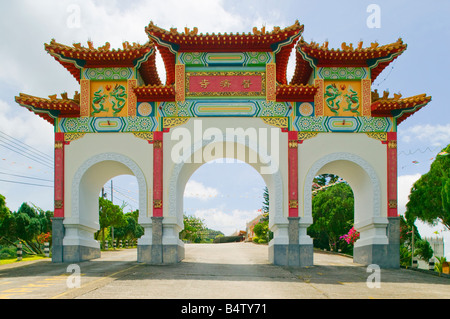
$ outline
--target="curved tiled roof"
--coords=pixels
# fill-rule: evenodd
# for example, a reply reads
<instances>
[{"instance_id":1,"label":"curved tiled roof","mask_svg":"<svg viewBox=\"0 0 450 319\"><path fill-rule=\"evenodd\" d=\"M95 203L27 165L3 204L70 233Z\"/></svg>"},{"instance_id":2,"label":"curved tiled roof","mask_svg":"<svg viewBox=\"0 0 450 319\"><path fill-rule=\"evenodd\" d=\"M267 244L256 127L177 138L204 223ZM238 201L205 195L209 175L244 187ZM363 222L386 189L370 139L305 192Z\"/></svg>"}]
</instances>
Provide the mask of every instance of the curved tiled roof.
<instances>
[{"instance_id":1,"label":"curved tiled roof","mask_svg":"<svg viewBox=\"0 0 450 319\"><path fill-rule=\"evenodd\" d=\"M255 27L251 33L198 34L198 28L192 30L185 28L184 32L180 33L176 28L172 28L168 31L157 26L151 22L145 29L150 38L154 41L165 63L167 78L166 84L173 84L175 81L175 52L249 52L260 51L275 52L276 56L277 72L277 81L282 84L287 84L286 75L286 70L289 56L296 42L303 31L304 27L297 21L291 26L283 29L276 27L270 32L266 31L264 26L260 31Z\"/></svg>"},{"instance_id":2,"label":"curved tiled roof","mask_svg":"<svg viewBox=\"0 0 450 319\"><path fill-rule=\"evenodd\" d=\"M281 102L291 102L310 101L314 101L314 96L317 91L317 87L312 85L305 85L301 84L299 85L278 85L276 91L276 101Z\"/></svg>"},{"instance_id":3,"label":"curved tiled roof","mask_svg":"<svg viewBox=\"0 0 450 319\"><path fill-rule=\"evenodd\" d=\"M73 99L69 99L65 93L61 94L62 98L58 100L56 94L48 97L50 98L41 98L21 93L15 97L15 101L22 106L25 107L49 122L49 123L54 124L54 119L58 117L79 117L80 113L79 98L78 92Z\"/></svg>"},{"instance_id":4,"label":"curved tiled roof","mask_svg":"<svg viewBox=\"0 0 450 319\"><path fill-rule=\"evenodd\" d=\"M111 49L109 43L97 48L94 47L92 42L88 41L88 47L83 47L80 43L76 43L71 46L57 43L53 38L49 44L45 44L45 50L66 68L76 79L79 83L81 77L80 72L80 68L125 67L133 67L139 64L140 66L139 70L143 79L146 84L160 84L160 80L156 68L154 52L154 45L151 41L143 45L134 43L130 45L127 41L123 43L123 49Z\"/></svg>"},{"instance_id":5,"label":"curved tiled roof","mask_svg":"<svg viewBox=\"0 0 450 319\"><path fill-rule=\"evenodd\" d=\"M387 92L385 92L384 96L380 98L378 96L378 92L374 91L376 92L372 92L372 98L371 111L373 116L395 117L397 120L397 125L404 121L407 118L412 115L426 105L431 101L431 97L424 94L414 96L405 98L401 98L401 95L395 94L393 98L389 98Z\"/></svg>"},{"instance_id":6,"label":"curved tiled roof","mask_svg":"<svg viewBox=\"0 0 450 319\"><path fill-rule=\"evenodd\" d=\"M165 101L170 102L175 101L175 89L173 85L149 85L145 86L134 88L134 92L136 96L138 101L151 101L149 102L158 101Z\"/></svg>"},{"instance_id":7,"label":"curved tiled roof","mask_svg":"<svg viewBox=\"0 0 450 319\"><path fill-rule=\"evenodd\" d=\"M371 78L373 82L383 69L399 55L406 50L407 45L400 39L393 43L381 46L376 42L372 43L369 47L363 47L363 42L359 42L357 46L353 48L353 44L342 43L340 49L328 49L328 41L321 45L315 42L307 43L301 38L296 47L296 66L293 78L291 84L299 84L307 82L313 70L311 63L318 67L335 67L339 66L364 67L369 67L371 70Z\"/></svg>"}]
</instances>

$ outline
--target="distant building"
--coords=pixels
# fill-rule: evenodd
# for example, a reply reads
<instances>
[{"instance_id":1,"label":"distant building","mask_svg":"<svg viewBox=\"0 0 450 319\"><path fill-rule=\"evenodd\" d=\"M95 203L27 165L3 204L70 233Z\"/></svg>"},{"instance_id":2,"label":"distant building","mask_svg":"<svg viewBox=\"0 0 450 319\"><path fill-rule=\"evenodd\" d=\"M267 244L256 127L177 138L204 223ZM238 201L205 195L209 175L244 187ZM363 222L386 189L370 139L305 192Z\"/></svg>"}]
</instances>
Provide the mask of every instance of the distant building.
<instances>
[{"instance_id":1,"label":"distant building","mask_svg":"<svg viewBox=\"0 0 450 319\"><path fill-rule=\"evenodd\" d=\"M433 251L433 256L428 262L423 260L418 259L418 268L423 269L429 269L433 268L434 270L434 263L438 261L437 260L436 257L440 257L444 256L444 241L442 237L441 238L435 237L428 237L430 238L425 237L424 240L428 241L430 244Z\"/></svg>"},{"instance_id":2,"label":"distant building","mask_svg":"<svg viewBox=\"0 0 450 319\"><path fill-rule=\"evenodd\" d=\"M255 236L255 234L253 230L255 225L259 223L260 221L264 216L263 214L259 214L259 215L249 222L247 223L246 228L246 232L247 238L246 236L246 241L252 241Z\"/></svg>"}]
</instances>

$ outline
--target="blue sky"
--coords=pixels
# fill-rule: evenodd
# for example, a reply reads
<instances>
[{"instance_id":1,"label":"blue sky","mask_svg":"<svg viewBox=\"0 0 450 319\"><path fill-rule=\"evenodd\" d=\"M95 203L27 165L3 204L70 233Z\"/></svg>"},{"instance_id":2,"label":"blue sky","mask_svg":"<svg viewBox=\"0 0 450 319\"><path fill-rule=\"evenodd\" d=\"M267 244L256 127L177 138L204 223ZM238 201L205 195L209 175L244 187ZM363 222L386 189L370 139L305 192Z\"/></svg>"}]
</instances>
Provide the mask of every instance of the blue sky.
<instances>
[{"instance_id":1,"label":"blue sky","mask_svg":"<svg viewBox=\"0 0 450 319\"><path fill-rule=\"evenodd\" d=\"M428 170L431 160L450 140L450 113L447 100L448 75L450 70L449 48L450 28L450 2L444 0L428 2L420 1L286 1L199 0L185 1L30 1L20 0L0 3L0 25L2 32L0 44L0 131L51 156L53 149L53 131L51 125L15 103L13 98L21 92L44 97L56 93L68 92L70 97L79 88L74 78L44 51L44 44L55 38L57 42L68 44L92 40L97 47L109 41L113 48L120 48L123 41L145 43L148 39L143 29L151 21L164 28L176 27L180 29L197 26L201 33L250 32L254 26L260 27L264 25L270 30L275 26L285 27L293 24L297 18L305 27L303 34L305 40L319 42L329 41L329 47L340 48L341 42L356 43L362 40L365 46L375 41L384 44L395 42L400 36L409 48L383 72L373 84L378 91L389 90L391 94L400 92L404 97L425 93L432 96L431 103L401 124L398 129L399 209L402 213L411 184ZM220 226L225 233L245 227L245 221L255 215L261 206L263 182L259 174L246 164L209 164L201 167L191 178L187 191L192 197L185 197L185 210L205 219L211 228ZM0 179L50 185L46 180L53 180L53 172L47 167L0 146ZM29 201L45 209L52 209L53 193L51 188L4 182L0 182L0 193L6 196L8 206L16 211L22 202ZM126 200L136 208L137 192L132 191L136 183L134 179L114 179L117 192L117 201ZM369 28L366 22L369 15L366 8L374 2L381 10L381 28ZM432 232L443 230L440 226L433 228L421 226L423 235L435 236ZM4 173L34 177L42 180L24 179ZM449 232L444 232L446 245L450 246ZM293 59L289 65L288 76L293 74ZM159 73L164 79L164 69L159 61ZM202 192L209 197L196 195Z\"/></svg>"}]
</instances>

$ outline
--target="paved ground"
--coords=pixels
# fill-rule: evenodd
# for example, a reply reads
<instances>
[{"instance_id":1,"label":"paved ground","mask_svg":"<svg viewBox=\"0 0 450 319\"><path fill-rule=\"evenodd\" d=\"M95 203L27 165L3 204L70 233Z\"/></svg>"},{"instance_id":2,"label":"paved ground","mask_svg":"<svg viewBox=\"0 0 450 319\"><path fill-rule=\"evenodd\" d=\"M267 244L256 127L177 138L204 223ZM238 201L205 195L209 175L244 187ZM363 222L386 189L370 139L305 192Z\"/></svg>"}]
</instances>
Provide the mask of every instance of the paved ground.
<instances>
[{"instance_id":1,"label":"paved ground","mask_svg":"<svg viewBox=\"0 0 450 319\"><path fill-rule=\"evenodd\" d=\"M450 299L450 279L405 269L373 271L367 272L367 267L353 263L350 257L321 253L314 253L314 267L304 268L280 267L269 264L267 258L267 246L248 243L234 243L230 244L186 244L186 259L177 265L150 265L136 263L136 249L129 249L111 252L102 252L102 258L72 266L68 264L54 264L47 260L35 262L0 266L0 298L13 299L23 298L32 299L65 299L69 298L94 299L257 299L305 299L347 298L368 299L372 298L403 299L417 298L422 299ZM82 277L75 277L73 270L67 267L79 267ZM375 288L376 278L380 278L380 286ZM78 278L80 286L76 287Z\"/></svg>"}]
</instances>

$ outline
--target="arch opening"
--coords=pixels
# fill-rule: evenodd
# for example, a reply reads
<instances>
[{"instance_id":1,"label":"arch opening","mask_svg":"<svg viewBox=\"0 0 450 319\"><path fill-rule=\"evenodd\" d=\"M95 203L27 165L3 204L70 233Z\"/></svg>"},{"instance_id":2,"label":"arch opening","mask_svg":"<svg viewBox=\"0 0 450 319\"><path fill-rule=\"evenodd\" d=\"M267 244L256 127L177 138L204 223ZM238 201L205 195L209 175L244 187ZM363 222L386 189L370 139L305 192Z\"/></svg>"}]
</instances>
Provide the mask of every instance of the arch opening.
<instances>
[{"instance_id":1,"label":"arch opening","mask_svg":"<svg viewBox=\"0 0 450 319\"><path fill-rule=\"evenodd\" d=\"M386 257L386 253L389 242L387 234L389 223L387 217L382 215L381 210L381 188L379 179L375 171L369 163L359 156L349 153L334 153L326 156L315 162L310 169L306 178L306 188L304 194L305 209L304 214L305 218L308 222L307 227L312 224L312 193L311 186L315 176L323 174L333 174L342 177L352 189L354 197L354 227L360 234L359 238L354 244L353 261L366 264L372 261L377 261L381 264Z\"/></svg>"},{"instance_id":2,"label":"arch opening","mask_svg":"<svg viewBox=\"0 0 450 319\"><path fill-rule=\"evenodd\" d=\"M139 217L140 223L147 215L147 202L146 198L147 188L145 178L141 170L134 161L121 154L111 153L104 153L92 157L84 162L78 169L73 178L71 188L71 207L70 214L64 218L64 222L65 234L63 240L63 257L64 261L78 261L91 259L100 257L101 246L97 236L100 229L99 214L99 199L105 184L113 178L124 175L134 177L137 183L138 193L138 200Z\"/></svg>"},{"instance_id":3,"label":"arch opening","mask_svg":"<svg viewBox=\"0 0 450 319\"><path fill-rule=\"evenodd\" d=\"M313 223L308 229L307 233L313 240L313 244L314 248L322 250L338 252L353 256L353 241L357 236L358 232L353 236L348 236L348 241L346 241L347 237L342 237L349 233L353 227L354 223L354 199L353 190L347 181L337 175L331 174L322 174L315 177L312 186L312 213Z\"/></svg>"},{"instance_id":4,"label":"arch opening","mask_svg":"<svg viewBox=\"0 0 450 319\"><path fill-rule=\"evenodd\" d=\"M253 239L248 237L248 223L254 220L259 220L263 214L263 195L266 184L261 174L249 164L241 161L233 161L220 159L207 162L200 166L190 175L183 192L183 213L189 218L200 219L209 230L219 231L220 233L208 231L203 234L201 239L195 236L189 237L184 230L180 232L182 240L186 243L198 242L219 244L223 243L240 242L244 245ZM231 254L220 257L220 262L236 262ZM189 258L190 249L195 249L195 245L188 245L186 249L186 258ZM213 257L206 256L205 261L210 262L218 262ZM267 251L261 258L261 262L267 262L268 256ZM222 238L214 240L218 234ZM267 245L261 245L263 251ZM254 225L250 225L251 231Z\"/></svg>"},{"instance_id":5,"label":"arch opening","mask_svg":"<svg viewBox=\"0 0 450 319\"><path fill-rule=\"evenodd\" d=\"M170 194L165 203L162 230L162 246L177 245L172 249L176 254L166 254L166 260L177 261L184 259L185 251L184 243L179 239L179 233L184 228L183 219L184 210L183 205L183 195L185 191L185 186L194 172L206 163L223 160L240 161L246 163L255 169L260 175L267 187L271 197L269 211L269 226L274 233L274 239L280 239L282 233L287 239L287 227L283 228L281 232L277 232L278 223L288 224L287 219L283 211L284 191L279 157L267 152L263 145L256 140L259 136L241 128L233 128L233 134L228 135L230 128L223 128L215 127L214 119L203 122L199 120L200 124L205 123L210 127L205 128L205 134L210 137L195 140L191 140L188 128L179 128L170 132L169 139L178 134L186 133L189 142L178 148L175 143L169 144L169 149L176 150L177 157L172 155L169 162L165 162L164 167L168 167L164 184L165 194ZM270 140L274 140L279 152L281 138L278 129L273 128L272 133L265 135L269 140L265 139L265 146L270 145ZM194 133L198 122L194 121L191 123ZM236 124L243 119L236 119ZM260 130L267 134L267 130Z\"/></svg>"}]
</instances>

